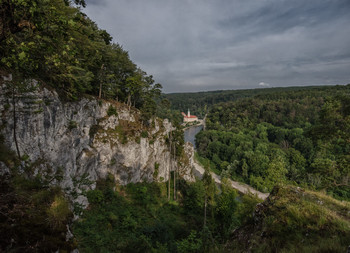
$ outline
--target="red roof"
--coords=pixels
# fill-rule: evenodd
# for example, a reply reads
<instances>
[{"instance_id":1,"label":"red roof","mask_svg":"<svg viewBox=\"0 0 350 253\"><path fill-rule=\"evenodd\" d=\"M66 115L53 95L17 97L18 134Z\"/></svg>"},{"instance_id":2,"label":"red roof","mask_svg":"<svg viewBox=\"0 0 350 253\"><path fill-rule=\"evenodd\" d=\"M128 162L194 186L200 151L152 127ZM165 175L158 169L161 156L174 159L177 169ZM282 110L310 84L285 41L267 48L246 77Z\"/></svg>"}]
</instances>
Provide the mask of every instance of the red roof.
<instances>
[{"instance_id":1,"label":"red roof","mask_svg":"<svg viewBox=\"0 0 350 253\"><path fill-rule=\"evenodd\" d=\"M197 116L193 115L191 115L188 117L183 111L182 114L185 118L197 118Z\"/></svg>"}]
</instances>

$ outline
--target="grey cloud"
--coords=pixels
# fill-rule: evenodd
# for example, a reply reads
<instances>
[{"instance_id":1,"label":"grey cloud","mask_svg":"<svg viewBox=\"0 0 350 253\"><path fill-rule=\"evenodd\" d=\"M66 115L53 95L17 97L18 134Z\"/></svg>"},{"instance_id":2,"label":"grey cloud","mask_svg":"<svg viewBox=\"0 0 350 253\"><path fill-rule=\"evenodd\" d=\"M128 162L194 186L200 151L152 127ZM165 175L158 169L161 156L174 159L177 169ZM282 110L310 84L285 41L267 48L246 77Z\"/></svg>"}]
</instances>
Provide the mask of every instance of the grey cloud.
<instances>
[{"instance_id":1,"label":"grey cloud","mask_svg":"<svg viewBox=\"0 0 350 253\"><path fill-rule=\"evenodd\" d=\"M107 1L105 0L85 0L87 5L89 6L92 5L96 5L98 6L105 5Z\"/></svg>"},{"instance_id":2,"label":"grey cloud","mask_svg":"<svg viewBox=\"0 0 350 253\"><path fill-rule=\"evenodd\" d=\"M349 83L350 79L350 11L350 0L295 0L291 1L283 0L220 0L216 1L204 0L147 0L105 0L101 1L89 0L86 12L100 27L110 32L116 42L120 43L130 54L132 60L148 73L153 75L156 81L162 83L165 92L195 91L206 90L250 88L260 87L259 83L263 82L274 86L278 86Z\"/></svg>"}]
</instances>

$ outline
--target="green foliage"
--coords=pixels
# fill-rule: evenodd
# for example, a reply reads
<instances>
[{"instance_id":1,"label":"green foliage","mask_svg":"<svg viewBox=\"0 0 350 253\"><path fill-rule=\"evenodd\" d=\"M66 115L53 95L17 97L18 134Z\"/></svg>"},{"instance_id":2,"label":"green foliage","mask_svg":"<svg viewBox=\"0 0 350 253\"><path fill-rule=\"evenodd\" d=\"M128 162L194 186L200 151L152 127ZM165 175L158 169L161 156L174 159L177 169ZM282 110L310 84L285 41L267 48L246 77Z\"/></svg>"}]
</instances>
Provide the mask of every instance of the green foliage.
<instances>
[{"instance_id":1,"label":"green foliage","mask_svg":"<svg viewBox=\"0 0 350 253\"><path fill-rule=\"evenodd\" d=\"M102 191L98 190L94 190L96 191L89 191L87 192L87 196L89 203L94 204L98 204L102 202L104 197Z\"/></svg>"},{"instance_id":2,"label":"green foliage","mask_svg":"<svg viewBox=\"0 0 350 253\"><path fill-rule=\"evenodd\" d=\"M155 161L154 167L154 171L153 176L154 180L157 180L159 173L159 168L160 164L156 162Z\"/></svg>"},{"instance_id":3,"label":"green foliage","mask_svg":"<svg viewBox=\"0 0 350 253\"><path fill-rule=\"evenodd\" d=\"M207 158L202 157L197 153L199 152L195 152L194 156L197 162L203 166L201 167L204 167L208 165L209 162L209 166L210 170L211 171L217 174L219 174L222 172L218 169L217 169L215 164Z\"/></svg>"},{"instance_id":4,"label":"green foliage","mask_svg":"<svg viewBox=\"0 0 350 253\"><path fill-rule=\"evenodd\" d=\"M89 131L89 134L90 138L93 138L100 128L101 127L97 124L93 124L95 125L92 125Z\"/></svg>"},{"instance_id":5,"label":"green foliage","mask_svg":"<svg viewBox=\"0 0 350 253\"><path fill-rule=\"evenodd\" d=\"M196 182L186 187L184 193L184 207L186 208L187 212L188 215L192 213L197 214L201 214L204 206L205 192L205 190L204 185L202 181L196 181Z\"/></svg>"},{"instance_id":6,"label":"green foliage","mask_svg":"<svg viewBox=\"0 0 350 253\"><path fill-rule=\"evenodd\" d=\"M60 94L69 99L78 99L83 94L100 95L105 99L116 99L122 102L131 104L142 110L147 118L155 113L155 100L160 94L161 84L154 84L153 79L135 65L130 59L128 53L120 45L111 43L112 38L106 31L101 29L74 5L72 1L54 0L50 1L40 0L22 0L20 1L5 1L2 5L0 11L0 53L2 57L0 63L0 70L5 73L12 73L14 82L21 83L29 79L35 79L56 89ZM85 2L78 0L74 2L85 7Z\"/></svg>"},{"instance_id":7,"label":"green foliage","mask_svg":"<svg viewBox=\"0 0 350 253\"><path fill-rule=\"evenodd\" d=\"M184 148L184 133L181 129L177 128L171 132L172 141L171 139L173 146L175 142L175 154L178 158L179 157L182 155Z\"/></svg>"},{"instance_id":8,"label":"green foliage","mask_svg":"<svg viewBox=\"0 0 350 253\"><path fill-rule=\"evenodd\" d=\"M113 174L109 173L108 173L105 179L100 179L96 182L96 186L98 190L101 190L105 192L105 191L109 191L114 188L116 183L115 182L115 178Z\"/></svg>"},{"instance_id":9,"label":"green foliage","mask_svg":"<svg viewBox=\"0 0 350 253\"><path fill-rule=\"evenodd\" d=\"M69 208L69 204L60 189L56 187L49 187L41 182L38 178L31 180L24 178L23 176L12 174L12 176L7 178L1 177L0 198L0 231L1 235L0 240L0 251L9 252L16 252L43 251L47 252L56 251L58 248L62 250L71 251L76 247L73 241L66 241L66 225L70 223L72 218L72 214Z\"/></svg>"},{"instance_id":10,"label":"green foliage","mask_svg":"<svg viewBox=\"0 0 350 253\"><path fill-rule=\"evenodd\" d=\"M167 200L166 183L148 183L129 184L125 186L117 186L117 192L113 190L115 184L109 184L109 179L99 181L95 190L87 192L90 204L89 208L85 210L81 219L74 223L73 231L76 236L79 250L86 252L98 251L145 252L209 252L219 244L224 243L231 230L240 224L239 217L240 206L246 204L237 200L237 193L226 187L223 191L224 196L215 191L212 197L219 200L214 207L214 201L208 201L208 210L213 210L213 215L209 211L207 226L203 229L203 215L205 195L205 184L201 181L190 183L180 180L178 185L179 197L177 202ZM253 209L249 207L241 207L251 214Z\"/></svg>"},{"instance_id":11,"label":"green foliage","mask_svg":"<svg viewBox=\"0 0 350 253\"><path fill-rule=\"evenodd\" d=\"M296 187L286 186L274 188L268 200L258 206L254 214L254 225L247 225L237 230L232 241L229 243L234 252L244 252L248 249L254 252L270 251L277 248L281 252L345 252L348 246L348 239L350 235L350 220L347 214L350 210L349 202L341 202L334 199L321 193L308 191ZM250 234L244 239L236 236Z\"/></svg>"},{"instance_id":12,"label":"green foliage","mask_svg":"<svg viewBox=\"0 0 350 253\"><path fill-rule=\"evenodd\" d=\"M8 148L6 144L5 146L4 140L4 136L0 134L0 161L4 163L7 166L11 168L16 166L13 165L17 164L18 165L20 161L19 160L15 152Z\"/></svg>"},{"instance_id":13,"label":"green foliage","mask_svg":"<svg viewBox=\"0 0 350 253\"><path fill-rule=\"evenodd\" d=\"M181 114L181 111L177 110L171 108L171 104L169 100L167 99L161 98L157 100L157 107L156 116L160 118L167 119L175 125L173 126L180 126L183 120L183 118Z\"/></svg>"},{"instance_id":14,"label":"green foliage","mask_svg":"<svg viewBox=\"0 0 350 253\"><path fill-rule=\"evenodd\" d=\"M261 191L268 192L277 184L291 183L316 189L324 189L336 197L345 199L349 191L343 189L344 185L349 185L350 170L349 166L350 114L348 105L350 93L349 86L337 86L335 87L326 87L294 89L278 89L279 93L275 90L264 91L264 96L258 95L230 102L214 105L207 117L207 130L197 134L196 143L198 154L204 159L208 159L215 172L249 184ZM328 97L330 91L337 96Z\"/></svg>"},{"instance_id":15,"label":"green foliage","mask_svg":"<svg viewBox=\"0 0 350 253\"><path fill-rule=\"evenodd\" d=\"M160 189L156 184L152 185L143 184L131 185L121 189L120 195L108 187L103 190L96 190L88 193L89 199L93 197L99 201L94 201L92 207L84 212L83 219L74 225L74 232L77 236L78 241L81 250L86 251L96 250L117 251L123 251L144 252L166 247L169 239L173 237L174 231L169 228L174 228L180 230L181 223L172 224L171 220L177 222L178 218L174 218L174 214L168 217L170 206L158 206L161 200L159 197ZM122 197L121 194L129 196L126 198ZM168 247L172 246L168 244Z\"/></svg>"},{"instance_id":16,"label":"green foliage","mask_svg":"<svg viewBox=\"0 0 350 253\"><path fill-rule=\"evenodd\" d=\"M212 206L216 205L215 204L215 197L217 189L215 183L215 182L210 173L209 168L210 167L206 167L203 175L202 180L204 187L205 197L211 205Z\"/></svg>"},{"instance_id":17,"label":"green foliage","mask_svg":"<svg viewBox=\"0 0 350 253\"><path fill-rule=\"evenodd\" d=\"M142 131L141 133L141 137L144 138L148 138L148 131Z\"/></svg>"},{"instance_id":18,"label":"green foliage","mask_svg":"<svg viewBox=\"0 0 350 253\"><path fill-rule=\"evenodd\" d=\"M248 195L243 195L241 199L241 205L238 205L237 210L237 216L238 222L239 220L241 224L248 224L253 222L253 215L257 205L258 204L262 201L258 198L258 197L251 194L246 194Z\"/></svg>"},{"instance_id":19,"label":"green foliage","mask_svg":"<svg viewBox=\"0 0 350 253\"><path fill-rule=\"evenodd\" d=\"M113 115L118 116L118 114L116 108L114 106L110 105L108 108L107 113L108 116L112 116Z\"/></svg>"},{"instance_id":20,"label":"green foliage","mask_svg":"<svg viewBox=\"0 0 350 253\"><path fill-rule=\"evenodd\" d=\"M240 224L242 219L239 215L238 211L238 207L244 206L237 201L238 195L236 191L229 186L225 185L225 181L223 179L223 183L221 189L222 193L216 197L215 216L215 221L219 221L217 223L217 227L221 233L222 238L224 241L227 240L230 234L234 228L237 228ZM247 206L248 212L255 208L255 206ZM251 210L248 209L251 208Z\"/></svg>"},{"instance_id":21,"label":"green foliage","mask_svg":"<svg viewBox=\"0 0 350 253\"><path fill-rule=\"evenodd\" d=\"M63 195L55 195L55 196L47 211L48 218L48 222L50 226L57 229L60 228L63 230L69 221L70 215L71 217L71 212L69 208L69 204Z\"/></svg>"},{"instance_id":22,"label":"green foliage","mask_svg":"<svg viewBox=\"0 0 350 253\"><path fill-rule=\"evenodd\" d=\"M77 122L72 120L70 122L69 120L68 129L71 130L75 128L77 128Z\"/></svg>"},{"instance_id":23,"label":"green foliage","mask_svg":"<svg viewBox=\"0 0 350 253\"><path fill-rule=\"evenodd\" d=\"M83 175L75 177L72 178L74 188L75 187L81 188L83 186L89 186L93 183L89 178L89 177L88 173L84 173Z\"/></svg>"},{"instance_id":24,"label":"green foliage","mask_svg":"<svg viewBox=\"0 0 350 253\"><path fill-rule=\"evenodd\" d=\"M282 99L297 100L306 96L313 97L324 97L330 94L342 94L344 90L349 89L349 86L314 86L310 87L298 87L278 88L260 89L238 90L227 90L203 92L191 93L183 93L163 94L163 99L166 99L172 112L177 111L181 121L181 111L185 113L189 107L192 113L203 118L212 108L220 103L225 103L244 99L254 97L261 99L275 100ZM225 118L236 116L234 114L221 115ZM299 111L294 112L291 110L289 115L295 118L294 113ZM276 113L273 111L266 111L266 115ZM309 110L305 107L299 107L302 111ZM298 120L304 121L303 117ZM272 104L271 109L275 109ZM288 119L289 122L292 119ZM162 113L164 113L163 109Z\"/></svg>"},{"instance_id":25,"label":"green foliage","mask_svg":"<svg viewBox=\"0 0 350 253\"><path fill-rule=\"evenodd\" d=\"M186 238L176 243L178 252L182 253L193 252L198 252L200 251L202 242L200 238L199 239L196 231L191 231L190 235Z\"/></svg>"}]
</instances>

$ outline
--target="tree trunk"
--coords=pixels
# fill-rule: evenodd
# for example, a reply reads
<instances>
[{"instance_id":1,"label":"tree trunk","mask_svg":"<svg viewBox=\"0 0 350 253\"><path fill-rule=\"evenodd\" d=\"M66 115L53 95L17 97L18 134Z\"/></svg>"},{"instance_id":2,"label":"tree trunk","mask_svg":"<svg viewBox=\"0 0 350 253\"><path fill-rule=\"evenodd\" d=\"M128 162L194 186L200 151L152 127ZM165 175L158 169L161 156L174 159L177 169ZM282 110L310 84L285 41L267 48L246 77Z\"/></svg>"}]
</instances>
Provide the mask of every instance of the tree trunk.
<instances>
[{"instance_id":1,"label":"tree trunk","mask_svg":"<svg viewBox=\"0 0 350 253\"><path fill-rule=\"evenodd\" d=\"M169 169L168 184L168 201L170 201L170 189L171 173L171 132L170 135L170 139L169 137L170 141L170 149L169 154L170 152L169 165Z\"/></svg>"},{"instance_id":2,"label":"tree trunk","mask_svg":"<svg viewBox=\"0 0 350 253\"><path fill-rule=\"evenodd\" d=\"M205 194L204 212L204 228L206 225L207 211L207 197Z\"/></svg>"},{"instance_id":3,"label":"tree trunk","mask_svg":"<svg viewBox=\"0 0 350 253\"><path fill-rule=\"evenodd\" d=\"M15 144L18 157L19 158L21 157L20 154L17 138L16 131L17 122L16 113L16 107L15 103L16 105L15 96L15 88L13 87L12 93L12 97L13 113L13 136Z\"/></svg>"},{"instance_id":4,"label":"tree trunk","mask_svg":"<svg viewBox=\"0 0 350 253\"><path fill-rule=\"evenodd\" d=\"M174 169L174 200L176 200L176 166L174 165L175 166ZM174 162L175 160L175 142L174 145L174 149L173 147L174 157Z\"/></svg>"},{"instance_id":5,"label":"tree trunk","mask_svg":"<svg viewBox=\"0 0 350 253\"><path fill-rule=\"evenodd\" d=\"M127 105L129 107L129 111L131 107L131 95L129 94L128 96Z\"/></svg>"},{"instance_id":6,"label":"tree trunk","mask_svg":"<svg viewBox=\"0 0 350 253\"><path fill-rule=\"evenodd\" d=\"M102 89L102 76L103 72L104 64L102 64L101 69L100 83L99 90L99 99L101 99Z\"/></svg>"}]
</instances>

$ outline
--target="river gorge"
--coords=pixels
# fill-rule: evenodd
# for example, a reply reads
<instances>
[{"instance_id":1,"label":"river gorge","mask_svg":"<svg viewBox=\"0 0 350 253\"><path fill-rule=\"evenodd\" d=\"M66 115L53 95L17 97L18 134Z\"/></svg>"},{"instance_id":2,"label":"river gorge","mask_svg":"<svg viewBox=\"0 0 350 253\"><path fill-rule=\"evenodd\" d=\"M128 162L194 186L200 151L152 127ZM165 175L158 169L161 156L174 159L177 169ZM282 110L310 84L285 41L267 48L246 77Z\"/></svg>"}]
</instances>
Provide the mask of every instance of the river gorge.
<instances>
[{"instance_id":1,"label":"river gorge","mask_svg":"<svg viewBox=\"0 0 350 253\"><path fill-rule=\"evenodd\" d=\"M195 142L195 136L203 129L203 125L196 125L198 126L193 126L189 127L184 130L184 138L185 142L190 142L196 149Z\"/></svg>"}]
</instances>

